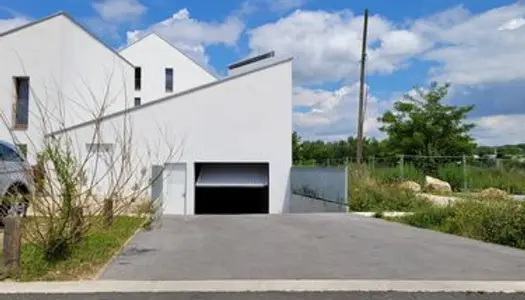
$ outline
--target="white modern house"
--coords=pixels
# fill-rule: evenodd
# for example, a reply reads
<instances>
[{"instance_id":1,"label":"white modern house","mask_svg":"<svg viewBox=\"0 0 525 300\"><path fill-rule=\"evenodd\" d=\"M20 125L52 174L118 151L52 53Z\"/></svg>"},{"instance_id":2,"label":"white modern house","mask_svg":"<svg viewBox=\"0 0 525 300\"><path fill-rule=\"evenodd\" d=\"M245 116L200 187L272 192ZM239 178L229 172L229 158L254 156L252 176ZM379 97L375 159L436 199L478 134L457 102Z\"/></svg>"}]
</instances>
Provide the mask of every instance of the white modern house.
<instances>
[{"instance_id":1,"label":"white modern house","mask_svg":"<svg viewBox=\"0 0 525 300\"><path fill-rule=\"evenodd\" d=\"M95 151L109 157L119 157L120 145L116 142L125 125L130 127L133 134L133 157L142 157L140 169L149 169L152 164L164 166L163 193L164 213L176 215L238 213L281 213L289 211L290 189L289 176L292 163L291 135L292 131L292 59L282 59L201 86L108 115L101 119L81 123L52 134L49 138L67 138L85 144L83 156L87 156L87 151ZM105 138L96 145L89 145L98 125ZM176 154L172 155L173 145L176 149Z\"/></svg>"},{"instance_id":2,"label":"white modern house","mask_svg":"<svg viewBox=\"0 0 525 300\"><path fill-rule=\"evenodd\" d=\"M123 156L123 145L129 142L126 153L132 160L134 179L139 180L140 175L152 173L153 165L163 168L162 185L162 199L165 213L177 215L247 213L284 213L290 210L290 171L292 163L291 135L292 131L292 58L275 58L273 53L255 57L232 64L228 77L218 79L159 36L151 34L118 52L105 45L66 14L59 13L52 16L0 34L0 96L5 128L0 130L0 138L10 140L10 129L14 130L17 142L28 146L28 155L32 163L39 144L32 146L31 141L66 138L76 146L76 154L81 158L90 157L86 170L94 177L120 169L117 158ZM97 192L103 193L109 182L103 181L97 184ZM109 103L102 113L94 114L105 99ZM130 179L128 188L133 189L134 182ZM42 115L46 121L46 126L42 125Z\"/></svg>"},{"instance_id":3,"label":"white modern house","mask_svg":"<svg viewBox=\"0 0 525 300\"><path fill-rule=\"evenodd\" d=\"M189 57L172 45L167 41L155 33L151 33L136 41L119 52L121 56L133 63L135 67L133 84L134 92L134 105L139 105L143 103L173 94L215 81L219 78L202 67Z\"/></svg>"}]
</instances>

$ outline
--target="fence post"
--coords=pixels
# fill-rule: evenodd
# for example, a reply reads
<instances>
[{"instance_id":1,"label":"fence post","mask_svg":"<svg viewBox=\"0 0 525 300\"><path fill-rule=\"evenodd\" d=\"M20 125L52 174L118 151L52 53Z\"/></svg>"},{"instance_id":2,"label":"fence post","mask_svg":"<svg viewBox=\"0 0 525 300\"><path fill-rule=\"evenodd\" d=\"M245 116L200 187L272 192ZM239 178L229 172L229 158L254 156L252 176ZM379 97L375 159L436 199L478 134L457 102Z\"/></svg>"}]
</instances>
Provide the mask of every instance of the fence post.
<instances>
[{"instance_id":1,"label":"fence post","mask_svg":"<svg viewBox=\"0 0 525 300\"><path fill-rule=\"evenodd\" d=\"M466 155L463 154L462 158L463 166L463 179L464 183L463 186L463 190L466 191L468 190L468 185L467 168L467 160Z\"/></svg>"},{"instance_id":2,"label":"fence post","mask_svg":"<svg viewBox=\"0 0 525 300\"><path fill-rule=\"evenodd\" d=\"M400 171L400 176L401 180L404 180L404 154L401 154L400 157L399 165Z\"/></svg>"},{"instance_id":3,"label":"fence post","mask_svg":"<svg viewBox=\"0 0 525 300\"><path fill-rule=\"evenodd\" d=\"M3 219L4 227L3 253L4 255L4 277L18 277L20 269L20 260L21 238L21 219L16 216L8 216Z\"/></svg>"}]
</instances>

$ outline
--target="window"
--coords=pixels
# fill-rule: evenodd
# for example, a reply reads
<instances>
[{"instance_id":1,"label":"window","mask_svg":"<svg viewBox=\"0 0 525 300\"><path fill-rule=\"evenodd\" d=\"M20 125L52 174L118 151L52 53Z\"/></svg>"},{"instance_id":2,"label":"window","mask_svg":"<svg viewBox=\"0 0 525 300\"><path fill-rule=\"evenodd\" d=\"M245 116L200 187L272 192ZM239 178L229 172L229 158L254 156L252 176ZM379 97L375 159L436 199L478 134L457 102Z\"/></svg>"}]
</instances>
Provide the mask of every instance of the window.
<instances>
[{"instance_id":1,"label":"window","mask_svg":"<svg viewBox=\"0 0 525 300\"><path fill-rule=\"evenodd\" d=\"M165 91L168 92L173 92L173 79L174 81L173 74L173 68L166 68L165 71Z\"/></svg>"},{"instance_id":2,"label":"window","mask_svg":"<svg viewBox=\"0 0 525 300\"><path fill-rule=\"evenodd\" d=\"M15 97L14 118L14 129L27 129L28 125L29 105L29 77L15 77L14 80L16 99Z\"/></svg>"},{"instance_id":3,"label":"window","mask_svg":"<svg viewBox=\"0 0 525 300\"><path fill-rule=\"evenodd\" d=\"M5 145L0 144L0 159L1 161L18 162L22 161L21 157L13 150Z\"/></svg>"},{"instance_id":4,"label":"window","mask_svg":"<svg viewBox=\"0 0 525 300\"><path fill-rule=\"evenodd\" d=\"M135 90L137 91L141 90L141 67L135 67L135 73L134 77L135 81Z\"/></svg>"},{"instance_id":5,"label":"window","mask_svg":"<svg viewBox=\"0 0 525 300\"><path fill-rule=\"evenodd\" d=\"M141 104L141 98L139 97L135 97L134 100L134 105L136 106L140 106Z\"/></svg>"}]
</instances>

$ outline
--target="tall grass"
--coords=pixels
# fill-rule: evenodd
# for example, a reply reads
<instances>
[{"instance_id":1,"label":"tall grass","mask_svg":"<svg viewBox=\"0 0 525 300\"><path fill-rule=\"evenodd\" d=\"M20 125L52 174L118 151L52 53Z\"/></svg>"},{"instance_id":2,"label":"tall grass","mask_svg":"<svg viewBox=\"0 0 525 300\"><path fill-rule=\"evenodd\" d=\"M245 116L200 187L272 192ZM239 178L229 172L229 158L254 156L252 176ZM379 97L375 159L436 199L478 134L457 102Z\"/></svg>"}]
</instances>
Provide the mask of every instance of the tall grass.
<instances>
[{"instance_id":1,"label":"tall grass","mask_svg":"<svg viewBox=\"0 0 525 300\"><path fill-rule=\"evenodd\" d=\"M369 175L383 183L390 184L406 180L408 180L423 183L425 175L421 172L412 164L408 164L403 166L402 171L399 166L393 167L381 167L369 168Z\"/></svg>"},{"instance_id":2,"label":"tall grass","mask_svg":"<svg viewBox=\"0 0 525 300\"><path fill-rule=\"evenodd\" d=\"M461 164L454 163L450 163L439 166L435 176L442 180L449 182L454 191L463 191L465 184L470 191L479 191L491 187L500 189L512 194L525 194L525 169L517 168L506 168L488 167L468 166L465 170ZM398 166L390 166L384 167L378 166L373 168L369 168L369 175L383 183L390 184L406 180L414 181L424 185L425 175L430 175L422 172L412 164L405 164L402 169Z\"/></svg>"}]
</instances>

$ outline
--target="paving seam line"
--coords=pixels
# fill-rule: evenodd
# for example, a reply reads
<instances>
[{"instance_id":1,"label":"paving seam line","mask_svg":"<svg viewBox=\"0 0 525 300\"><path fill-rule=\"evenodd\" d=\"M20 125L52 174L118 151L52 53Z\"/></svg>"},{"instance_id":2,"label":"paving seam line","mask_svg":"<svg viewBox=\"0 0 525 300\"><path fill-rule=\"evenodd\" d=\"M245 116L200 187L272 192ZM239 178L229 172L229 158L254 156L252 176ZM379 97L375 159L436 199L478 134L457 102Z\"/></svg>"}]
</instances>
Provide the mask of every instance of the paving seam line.
<instances>
[{"instance_id":1,"label":"paving seam line","mask_svg":"<svg viewBox=\"0 0 525 300\"><path fill-rule=\"evenodd\" d=\"M383 292L425 292L429 293L438 292L464 292L503 293L525 293L525 281L433 281L357 280L215 280L193 281L124 281L102 280L100 281L59 282L36 282L22 283L12 282L0 283L0 294L13 294L17 293L32 294L75 294L98 293L164 293L213 292L217 293L244 292Z\"/></svg>"},{"instance_id":2,"label":"paving seam line","mask_svg":"<svg viewBox=\"0 0 525 300\"><path fill-rule=\"evenodd\" d=\"M147 216L145 220L145 221L140 224L138 229L127 239L124 243L113 255L91 279L92 280L99 280L100 278L107 269L111 263L113 263L116 259L122 252L131 242L140 231L144 230L143 228L144 226L148 221L149 216Z\"/></svg>"}]
</instances>

